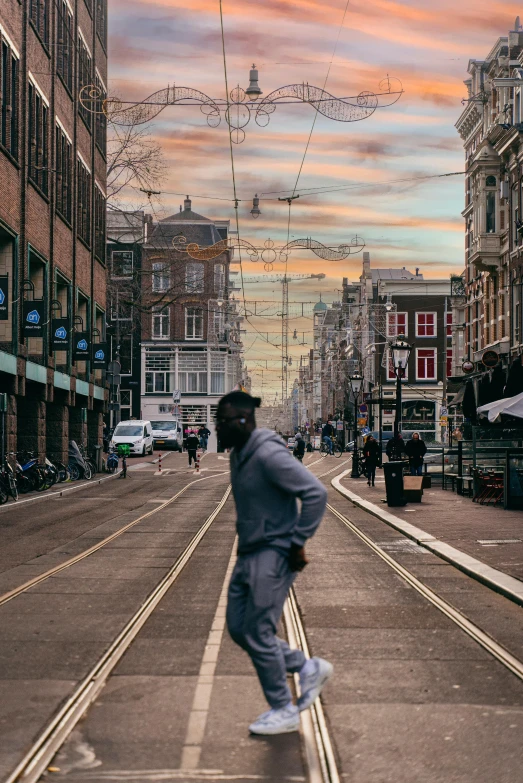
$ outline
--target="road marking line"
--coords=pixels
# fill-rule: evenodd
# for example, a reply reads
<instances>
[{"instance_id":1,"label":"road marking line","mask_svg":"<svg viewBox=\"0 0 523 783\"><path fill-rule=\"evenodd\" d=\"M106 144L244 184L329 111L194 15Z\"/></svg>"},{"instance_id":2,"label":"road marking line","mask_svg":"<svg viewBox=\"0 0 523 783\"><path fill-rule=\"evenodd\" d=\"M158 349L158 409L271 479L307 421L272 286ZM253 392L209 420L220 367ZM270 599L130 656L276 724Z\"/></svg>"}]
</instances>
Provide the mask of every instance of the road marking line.
<instances>
[{"instance_id":1,"label":"road marking line","mask_svg":"<svg viewBox=\"0 0 523 783\"><path fill-rule=\"evenodd\" d=\"M226 624L225 618L228 586L236 560L237 539L235 539L232 554L230 558L212 625L207 641L193 699L189 721L181 758L181 770L194 770L198 769L209 711L218 657Z\"/></svg>"}]
</instances>

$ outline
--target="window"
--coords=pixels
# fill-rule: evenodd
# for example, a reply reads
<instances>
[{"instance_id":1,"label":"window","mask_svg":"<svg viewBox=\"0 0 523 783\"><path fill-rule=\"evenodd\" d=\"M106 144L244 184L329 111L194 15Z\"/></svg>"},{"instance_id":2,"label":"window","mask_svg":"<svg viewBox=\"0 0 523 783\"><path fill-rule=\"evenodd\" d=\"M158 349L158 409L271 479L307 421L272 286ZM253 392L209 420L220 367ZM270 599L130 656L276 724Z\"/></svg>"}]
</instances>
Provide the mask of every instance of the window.
<instances>
[{"instance_id":1,"label":"window","mask_svg":"<svg viewBox=\"0 0 523 783\"><path fill-rule=\"evenodd\" d=\"M80 33L78 37L78 88L80 96L84 98L84 100L88 99L87 90L84 89L92 84L92 60L91 55ZM91 130L92 116L92 112L84 106L80 99L78 102L78 110L88 129Z\"/></svg>"},{"instance_id":2,"label":"window","mask_svg":"<svg viewBox=\"0 0 523 783\"><path fill-rule=\"evenodd\" d=\"M447 312L446 315L446 334L448 339L452 338L452 332L453 316L452 312Z\"/></svg>"},{"instance_id":3,"label":"window","mask_svg":"<svg viewBox=\"0 0 523 783\"><path fill-rule=\"evenodd\" d=\"M178 387L182 393L207 393L207 351L196 352L185 352L183 351L179 353L178 364ZM184 405L184 413L187 412Z\"/></svg>"},{"instance_id":4,"label":"window","mask_svg":"<svg viewBox=\"0 0 523 783\"><path fill-rule=\"evenodd\" d=\"M167 393L171 391L171 379L174 366L174 354L151 350L147 350L145 358L145 393Z\"/></svg>"},{"instance_id":5,"label":"window","mask_svg":"<svg viewBox=\"0 0 523 783\"><path fill-rule=\"evenodd\" d=\"M168 266L165 262L152 263L152 292L160 293L168 291L170 286L170 272Z\"/></svg>"},{"instance_id":6,"label":"window","mask_svg":"<svg viewBox=\"0 0 523 783\"><path fill-rule=\"evenodd\" d=\"M436 313L427 313L421 312L416 314L416 337L432 337L436 336Z\"/></svg>"},{"instance_id":7,"label":"window","mask_svg":"<svg viewBox=\"0 0 523 783\"><path fill-rule=\"evenodd\" d=\"M128 333L120 336L119 357L121 365L121 375L130 375L132 372L132 334Z\"/></svg>"},{"instance_id":8,"label":"window","mask_svg":"<svg viewBox=\"0 0 523 783\"><path fill-rule=\"evenodd\" d=\"M10 46L2 37L0 32L1 47L0 70L0 143L16 160L18 156L18 128L19 106L18 85L19 63Z\"/></svg>"},{"instance_id":9,"label":"window","mask_svg":"<svg viewBox=\"0 0 523 783\"><path fill-rule=\"evenodd\" d=\"M87 168L79 158L77 164L77 232L79 237L83 240L86 245L90 246L91 242L91 174Z\"/></svg>"},{"instance_id":10,"label":"window","mask_svg":"<svg viewBox=\"0 0 523 783\"><path fill-rule=\"evenodd\" d=\"M152 335L153 339L169 339L169 313L168 309L154 308L152 316Z\"/></svg>"},{"instance_id":11,"label":"window","mask_svg":"<svg viewBox=\"0 0 523 783\"><path fill-rule=\"evenodd\" d=\"M431 348L429 349L416 349L417 380L436 380L436 348Z\"/></svg>"},{"instance_id":12,"label":"window","mask_svg":"<svg viewBox=\"0 0 523 783\"><path fill-rule=\"evenodd\" d=\"M401 334L407 336L408 332L408 315L405 311L401 313L387 313L387 337L394 337Z\"/></svg>"},{"instance_id":13,"label":"window","mask_svg":"<svg viewBox=\"0 0 523 783\"><path fill-rule=\"evenodd\" d=\"M211 394L217 394L221 395L225 393L225 376L226 358L224 353L219 353L213 352L211 355Z\"/></svg>"},{"instance_id":14,"label":"window","mask_svg":"<svg viewBox=\"0 0 523 783\"><path fill-rule=\"evenodd\" d=\"M104 110L103 103L107 97L106 89L98 73L95 73L95 83L97 94L95 120L95 141L99 150L105 158L106 154L107 128L107 118Z\"/></svg>"},{"instance_id":15,"label":"window","mask_svg":"<svg viewBox=\"0 0 523 783\"><path fill-rule=\"evenodd\" d=\"M49 149L48 128L48 102L41 94L33 83L29 81L29 105L28 109L29 117L28 171L30 181L39 188L41 192L47 196L49 179L48 164Z\"/></svg>"},{"instance_id":16,"label":"window","mask_svg":"<svg viewBox=\"0 0 523 783\"><path fill-rule=\"evenodd\" d=\"M188 340L199 340L203 339L203 323L204 321L202 308L196 307L187 307L185 311L185 338Z\"/></svg>"},{"instance_id":17,"label":"window","mask_svg":"<svg viewBox=\"0 0 523 783\"><path fill-rule=\"evenodd\" d=\"M192 293L202 293L204 290L204 270L205 268L203 263L189 263L186 265L185 286L186 291Z\"/></svg>"},{"instance_id":18,"label":"window","mask_svg":"<svg viewBox=\"0 0 523 783\"><path fill-rule=\"evenodd\" d=\"M107 0L96 0L96 28L98 36L105 50L106 49L107 37Z\"/></svg>"},{"instance_id":19,"label":"window","mask_svg":"<svg viewBox=\"0 0 523 783\"><path fill-rule=\"evenodd\" d=\"M71 223L72 183L72 146L70 141L60 126L56 124L56 210L67 222Z\"/></svg>"},{"instance_id":20,"label":"window","mask_svg":"<svg viewBox=\"0 0 523 783\"><path fill-rule=\"evenodd\" d=\"M489 187L496 187L497 184L496 177L491 175L486 177L486 186Z\"/></svg>"},{"instance_id":21,"label":"window","mask_svg":"<svg viewBox=\"0 0 523 783\"><path fill-rule=\"evenodd\" d=\"M103 264L105 261L105 235L106 213L106 198L95 182L95 202L94 206L95 216L95 236L94 240L95 246L95 255Z\"/></svg>"},{"instance_id":22,"label":"window","mask_svg":"<svg viewBox=\"0 0 523 783\"><path fill-rule=\"evenodd\" d=\"M57 44L56 48L57 72L68 90L72 95L73 89L73 56L74 46L73 17L66 0L58 0L56 4L57 12Z\"/></svg>"},{"instance_id":23,"label":"window","mask_svg":"<svg viewBox=\"0 0 523 783\"><path fill-rule=\"evenodd\" d=\"M215 293L219 296L223 296L225 288L225 264L214 264L214 289Z\"/></svg>"},{"instance_id":24,"label":"window","mask_svg":"<svg viewBox=\"0 0 523 783\"><path fill-rule=\"evenodd\" d=\"M132 390L126 390L120 389L120 415L121 421L127 421L131 419L132 413Z\"/></svg>"},{"instance_id":25,"label":"window","mask_svg":"<svg viewBox=\"0 0 523 783\"><path fill-rule=\"evenodd\" d=\"M487 192L486 201L486 233L496 233L496 195L494 191L491 192Z\"/></svg>"},{"instance_id":26,"label":"window","mask_svg":"<svg viewBox=\"0 0 523 783\"><path fill-rule=\"evenodd\" d=\"M29 7L29 14L30 20L44 44L48 45L49 35L49 12L50 0L30 0Z\"/></svg>"},{"instance_id":27,"label":"window","mask_svg":"<svg viewBox=\"0 0 523 783\"><path fill-rule=\"evenodd\" d=\"M131 277L133 273L133 251L112 251L111 258L111 273L112 277Z\"/></svg>"},{"instance_id":28,"label":"window","mask_svg":"<svg viewBox=\"0 0 523 783\"><path fill-rule=\"evenodd\" d=\"M446 358L446 374L448 378L452 375L453 367L453 353L452 349L447 349Z\"/></svg>"}]
</instances>

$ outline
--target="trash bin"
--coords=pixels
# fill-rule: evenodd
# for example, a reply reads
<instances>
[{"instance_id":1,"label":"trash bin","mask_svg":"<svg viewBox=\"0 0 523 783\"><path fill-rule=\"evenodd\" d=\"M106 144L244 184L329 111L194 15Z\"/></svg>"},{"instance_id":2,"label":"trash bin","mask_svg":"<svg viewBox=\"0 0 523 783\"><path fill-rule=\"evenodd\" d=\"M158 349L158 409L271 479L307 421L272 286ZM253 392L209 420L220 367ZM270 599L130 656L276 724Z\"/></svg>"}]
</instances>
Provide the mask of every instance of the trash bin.
<instances>
[{"instance_id":1,"label":"trash bin","mask_svg":"<svg viewBox=\"0 0 523 783\"><path fill-rule=\"evenodd\" d=\"M391 507L405 506L406 502L403 490L403 471L407 464L405 461L393 461L384 463L383 467L385 478L387 505Z\"/></svg>"}]
</instances>

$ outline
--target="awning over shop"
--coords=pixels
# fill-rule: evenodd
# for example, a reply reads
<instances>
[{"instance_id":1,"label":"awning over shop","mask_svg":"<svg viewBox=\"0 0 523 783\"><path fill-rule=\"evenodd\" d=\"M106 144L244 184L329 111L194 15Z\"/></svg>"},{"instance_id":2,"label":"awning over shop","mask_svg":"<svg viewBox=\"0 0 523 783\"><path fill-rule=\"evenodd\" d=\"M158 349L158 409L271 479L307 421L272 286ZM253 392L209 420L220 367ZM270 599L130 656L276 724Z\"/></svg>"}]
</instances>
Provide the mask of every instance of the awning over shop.
<instances>
[{"instance_id":1,"label":"awning over shop","mask_svg":"<svg viewBox=\"0 0 523 783\"><path fill-rule=\"evenodd\" d=\"M499 420L502 414L509 415L518 418L523 418L523 393L512 397L503 399L481 406L477 410L478 414L488 417L489 422L495 422Z\"/></svg>"}]
</instances>

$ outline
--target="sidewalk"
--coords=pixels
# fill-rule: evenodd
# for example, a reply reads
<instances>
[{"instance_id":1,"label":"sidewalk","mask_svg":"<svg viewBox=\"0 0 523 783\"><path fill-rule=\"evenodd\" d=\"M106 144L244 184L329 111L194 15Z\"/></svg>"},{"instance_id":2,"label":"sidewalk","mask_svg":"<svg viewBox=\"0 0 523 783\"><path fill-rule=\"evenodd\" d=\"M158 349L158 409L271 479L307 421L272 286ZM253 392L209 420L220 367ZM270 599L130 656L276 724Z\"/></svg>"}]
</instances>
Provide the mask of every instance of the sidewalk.
<instances>
[{"instance_id":1,"label":"sidewalk","mask_svg":"<svg viewBox=\"0 0 523 783\"><path fill-rule=\"evenodd\" d=\"M523 511L506 511L498 507L481 506L470 499L439 488L425 489L421 504L411 503L403 507L389 508L386 504L384 473L378 470L375 487L369 487L365 478L353 479L348 475L341 480L341 484L355 494L439 539L494 568L523 581Z\"/></svg>"}]
</instances>

